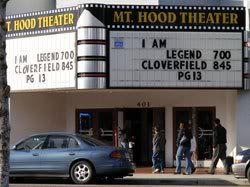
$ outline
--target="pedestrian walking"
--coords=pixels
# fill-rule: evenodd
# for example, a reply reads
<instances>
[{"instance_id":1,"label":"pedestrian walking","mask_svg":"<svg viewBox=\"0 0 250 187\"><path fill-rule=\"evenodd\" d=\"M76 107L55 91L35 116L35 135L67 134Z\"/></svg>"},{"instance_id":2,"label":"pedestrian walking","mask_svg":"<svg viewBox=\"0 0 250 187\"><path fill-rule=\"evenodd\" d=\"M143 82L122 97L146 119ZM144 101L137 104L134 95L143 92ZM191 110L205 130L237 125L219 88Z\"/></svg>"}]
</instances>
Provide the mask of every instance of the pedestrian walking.
<instances>
[{"instance_id":1,"label":"pedestrian walking","mask_svg":"<svg viewBox=\"0 0 250 187\"><path fill-rule=\"evenodd\" d=\"M184 154L186 162L186 168L184 173L182 174L186 175L190 175L191 173L191 163L190 150L191 146L192 132L188 127L188 126L181 123L180 126L180 128L177 139L177 145L176 162L176 170L174 174L181 174L181 160Z\"/></svg>"},{"instance_id":2,"label":"pedestrian walking","mask_svg":"<svg viewBox=\"0 0 250 187\"><path fill-rule=\"evenodd\" d=\"M227 145L226 147L227 139L227 132L225 128L221 125L220 120L221 119L216 118L214 122L215 128L214 126L213 133L213 151L212 162L210 166L210 170L209 173L214 175L216 167L219 160L220 159L222 160L224 167L224 174L229 174L229 170L227 166L226 159L226 155Z\"/></svg>"},{"instance_id":3,"label":"pedestrian walking","mask_svg":"<svg viewBox=\"0 0 250 187\"><path fill-rule=\"evenodd\" d=\"M191 173L193 173L197 170L196 169L194 162L197 160L196 157L196 151L197 145L195 136L193 136L193 138L191 140L190 156L191 158ZM192 124L191 120L189 120L188 125L188 127L192 133Z\"/></svg>"},{"instance_id":4,"label":"pedestrian walking","mask_svg":"<svg viewBox=\"0 0 250 187\"><path fill-rule=\"evenodd\" d=\"M128 129L126 128L123 129L122 130L121 128L120 133L121 147L128 149L129 148L128 135Z\"/></svg>"},{"instance_id":5,"label":"pedestrian walking","mask_svg":"<svg viewBox=\"0 0 250 187\"><path fill-rule=\"evenodd\" d=\"M166 142L165 136L164 134L160 132L159 127L155 126L153 129L154 133L153 138L152 144L153 142L153 153L152 157L153 167L154 170L153 173L157 173L159 172L164 173L164 149Z\"/></svg>"},{"instance_id":6,"label":"pedestrian walking","mask_svg":"<svg viewBox=\"0 0 250 187\"><path fill-rule=\"evenodd\" d=\"M196 169L194 162L196 161L196 146L197 148L196 139L194 135L193 138L191 140L190 156L191 158L191 173L194 173Z\"/></svg>"},{"instance_id":7,"label":"pedestrian walking","mask_svg":"<svg viewBox=\"0 0 250 187\"><path fill-rule=\"evenodd\" d=\"M135 141L136 143L135 138L135 136L131 136L130 140L129 138L129 143L128 144L129 150L131 157L131 158L133 162L135 157L136 159L136 154L135 156L136 152L135 149L136 151L136 146Z\"/></svg>"}]
</instances>

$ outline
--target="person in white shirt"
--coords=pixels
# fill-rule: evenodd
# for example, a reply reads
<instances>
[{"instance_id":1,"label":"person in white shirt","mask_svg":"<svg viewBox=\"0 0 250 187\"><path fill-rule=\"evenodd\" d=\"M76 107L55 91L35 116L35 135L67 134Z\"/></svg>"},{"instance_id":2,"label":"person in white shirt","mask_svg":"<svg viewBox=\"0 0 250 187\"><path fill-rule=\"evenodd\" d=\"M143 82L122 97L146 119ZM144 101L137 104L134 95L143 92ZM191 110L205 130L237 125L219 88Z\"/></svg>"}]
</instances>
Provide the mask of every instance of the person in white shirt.
<instances>
[{"instance_id":1,"label":"person in white shirt","mask_svg":"<svg viewBox=\"0 0 250 187\"><path fill-rule=\"evenodd\" d=\"M194 173L196 169L194 163L193 163L196 159L196 147L197 149L196 139L194 135L193 138L191 140L191 146L190 150L191 160L191 173ZM192 126L190 122L189 124L189 128L192 129Z\"/></svg>"}]
</instances>

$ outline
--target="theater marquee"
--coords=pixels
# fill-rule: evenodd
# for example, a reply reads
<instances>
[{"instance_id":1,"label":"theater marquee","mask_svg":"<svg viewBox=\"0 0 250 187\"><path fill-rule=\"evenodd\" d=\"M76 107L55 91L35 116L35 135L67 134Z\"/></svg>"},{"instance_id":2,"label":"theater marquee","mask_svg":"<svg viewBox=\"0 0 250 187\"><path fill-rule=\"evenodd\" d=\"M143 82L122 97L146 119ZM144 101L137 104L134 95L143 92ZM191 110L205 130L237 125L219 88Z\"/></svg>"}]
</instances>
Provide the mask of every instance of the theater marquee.
<instances>
[{"instance_id":1,"label":"theater marquee","mask_svg":"<svg viewBox=\"0 0 250 187\"><path fill-rule=\"evenodd\" d=\"M7 17L7 39L6 44L8 71L7 75L8 79L8 83L11 87L11 91L34 90L49 89L76 88L76 79L75 77L76 67L75 63L76 59L76 51L75 47L76 39L75 27L76 23L76 8L68 8L66 9L62 9L30 13L10 16Z\"/></svg>"},{"instance_id":2,"label":"theater marquee","mask_svg":"<svg viewBox=\"0 0 250 187\"><path fill-rule=\"evenodd\" d=\"M190 32L152 32L140 31L136 32L130 31L112 31L110 35L110 87L226 87L242 87L242 33Z\"/></svg>"},{"instance_id":3,"label":"theater marquee","mask_svg":"<svg viewBox=\"0 0 250 187\"><path fill-rule=\"evenodd\" d=\"M106 13L108 18L107 21L107 27L113 30L117 30L121 29L125 30L136 29L140 29L144 30L146 29L155 30L153 29L162 30L174 30L178 31L182 30L189 31L197 31L195 30L204 31L208 30L227 31L240 31L244 30L245 26L245 18L244 7L213 7L191 6L167 6L131 5L112 5L107 7Z\"/></svg>"},{"instance_id":4,"label":"theater marquee","mask_svg":"<svg viewBox=\"0 0 250 187\"><path fill-rule=\"evenodd\" d=\"M243 82L242 76L243 70L243 32L245 28L244 7L215 7L171 6L119 6L117 5L110 10L109 15L112 19L107 23L110 30L109 35L110 40L109 47L110 54L109 58L110 62L109 68L110 72L109 86L112 88L213 88L243 88Z\"/></svg>"},{"instance_id":5,"label":"theater marquee","mask_svg":"<svg viewBox=\"0 0 250 187\"><path fill-rule=\"evenodd\" d=\"M8 81L13 91L45 89L86 89L109 88L233 88L243 88L243 33L245 29L245 7L174 6L136 5L82 4L77 6L47 11L37 12L8 16L6 17L7 39L7 47Z\"/></svg>"}]
</instances>

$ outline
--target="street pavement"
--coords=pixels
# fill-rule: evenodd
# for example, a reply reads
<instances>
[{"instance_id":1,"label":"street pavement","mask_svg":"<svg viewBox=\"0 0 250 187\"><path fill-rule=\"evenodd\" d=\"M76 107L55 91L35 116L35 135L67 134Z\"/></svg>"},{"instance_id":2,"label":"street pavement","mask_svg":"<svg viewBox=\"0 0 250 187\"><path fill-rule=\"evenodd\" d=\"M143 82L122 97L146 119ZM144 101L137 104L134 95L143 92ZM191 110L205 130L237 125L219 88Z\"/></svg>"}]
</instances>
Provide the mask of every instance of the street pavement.
<instances>
[{"instance_id":1,"label":"street pavement","mask_svg":"<svg viewBox=\"0 0 250 187\"><path fill-rule=\"evenodd\" d=\"M86 187L91 186L103 186L108 187L110 186L115 187L126 186L130 187L147 186L153 186L158 187L165 186L170 187L170 186L174 187L190 186L197 186L195 187L204 186L224 186L222 187L231 186L250 186L247 179L237 179L232 175L224 175L218 174L214 175L202 174L196 174L188 176L183 175L165 174L135 174L131 177L127 177L123 179L117 179L111 182L105 181L100 181L91 183L93 184L82 185ZM22 181L10 184L10 187L72 187L79 186L72 184L69 180L57 179L24 179Z\"/></svg>"}]
</instances>

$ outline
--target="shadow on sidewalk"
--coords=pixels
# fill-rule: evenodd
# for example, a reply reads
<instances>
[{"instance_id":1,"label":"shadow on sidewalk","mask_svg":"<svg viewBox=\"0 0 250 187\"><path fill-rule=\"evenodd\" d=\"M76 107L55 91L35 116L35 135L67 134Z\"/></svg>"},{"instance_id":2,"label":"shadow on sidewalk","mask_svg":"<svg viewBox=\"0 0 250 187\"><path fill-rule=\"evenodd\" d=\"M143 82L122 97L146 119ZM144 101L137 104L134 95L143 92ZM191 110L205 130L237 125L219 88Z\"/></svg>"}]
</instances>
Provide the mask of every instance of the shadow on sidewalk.
<instances>
[{"instance_id":1,"label":"shadow on sidewalk","mask_svg":"<svg viewBox=\"0 0 250 187\"><path fill-rule=\"evenodd\" d=\"M98 180L91 183L91 184L104 185L108 185L106 186L113 185L181 185L195 185L214 186L238 186L238 185L225 180L220 179L216 178L208 178L210 179L202 178L197 179L193 178L189 179L169 178L148 179L130 178L126 178L122 179L117 179L113 181L102 180ZM25 184L59 184L66 185L64 184L73 185L73 184L70 180L64 179L23 179L16 181L12 181L12 183Z\"/></svg>"},{"instance_id":2,"label":"shadow on sidewalk","mask_svg":"<svg viewBox=\"0 0 250 187\"><path fill-rule=\"evenodd\" d=\"M232 183L228 181L216 178L202 179L181 179L171 178L168 178L164 179L118 179L114 181L110 182L105 182L101 184L117 184L136 185L186 185L195 185L214 186L237 186L237 184Z\"/></svg>"}]
</instances>

